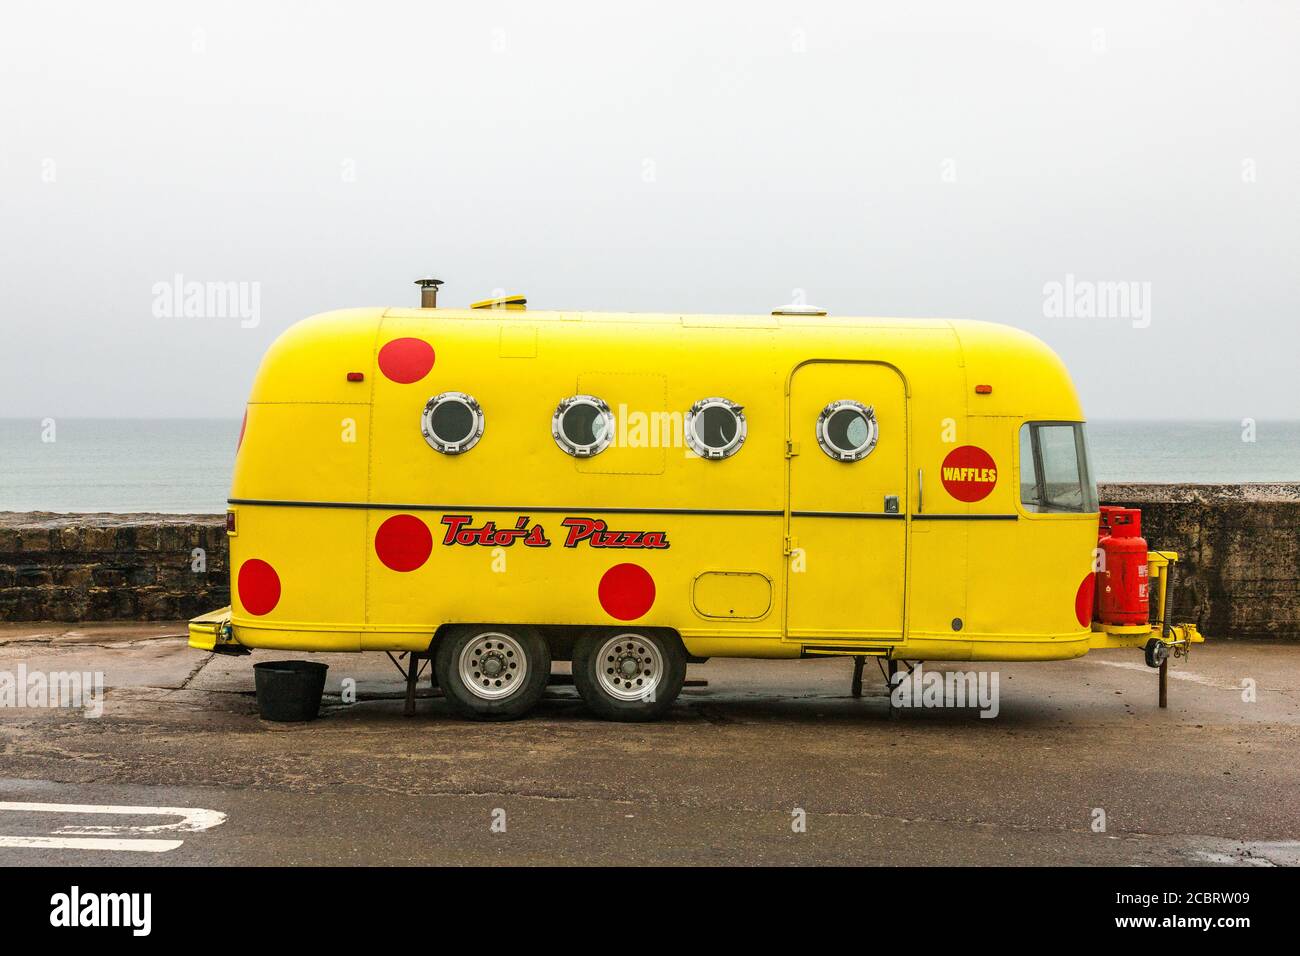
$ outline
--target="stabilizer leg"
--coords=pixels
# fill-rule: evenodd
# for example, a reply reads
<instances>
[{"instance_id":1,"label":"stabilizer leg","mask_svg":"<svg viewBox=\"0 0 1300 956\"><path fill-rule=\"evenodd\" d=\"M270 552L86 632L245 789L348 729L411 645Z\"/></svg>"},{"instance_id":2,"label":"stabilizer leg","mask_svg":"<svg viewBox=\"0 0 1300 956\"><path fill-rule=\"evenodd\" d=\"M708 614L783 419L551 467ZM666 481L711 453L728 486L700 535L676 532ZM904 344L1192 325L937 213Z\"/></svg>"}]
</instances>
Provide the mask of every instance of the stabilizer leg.
<instances>
[{"instance_id":1,"label":"stabilizer leg","mask_svg":"<svg viewBox=\"0 0 1300 956\"><path fill-rule=\"evenodd\" d=\"M866 657L861 655L854 655L854 667L851 688L851 696L855 698L860 698L862 694L863 673Z\"/></svg>"},{"instance_id":2,"label":"stabilizer leg","mask_svg":"<svg viewBox=\"0 0 1300 956\"><path fill-rule=\"evenodd\" d=\"M404 714L409 717L415 715L415 694L419 673L420 660L415 652L408 653L407 684Z\"/></svg>"},{"instance_id":3,"label":"stabilizer leg","mask_svg":"<svg viewBox=\"0 0 1300 956\"><path fill-rule=\"evenodd\" d=\"M891 720L896 720L900 717L899 710L895 705L892 691L895 686L895 677L898 671L898 662L892 658L887 661L887 699L889 707L888 712L888 718Z\"/></svg>"}]
</instances>

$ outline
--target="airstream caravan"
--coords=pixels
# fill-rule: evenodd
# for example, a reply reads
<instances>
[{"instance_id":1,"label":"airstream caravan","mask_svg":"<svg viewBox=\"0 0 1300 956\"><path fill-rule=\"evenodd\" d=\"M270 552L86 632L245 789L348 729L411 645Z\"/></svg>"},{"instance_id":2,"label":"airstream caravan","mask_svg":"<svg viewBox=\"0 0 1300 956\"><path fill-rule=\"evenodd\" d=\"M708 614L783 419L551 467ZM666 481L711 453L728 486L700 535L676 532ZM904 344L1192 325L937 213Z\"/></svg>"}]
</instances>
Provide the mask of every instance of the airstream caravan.
<instances>
[{"instance_id":1,"label":"airstream caravan","mask_svg":"<svg viewBox=\"0 0 1300 956\"><path fill-rule=\"evenodd\" d=\"M848 318L793 307L768 315L611 314L533 311L513 297L462 308L359 308L317 315L290 328L269 348L254 382L238 447L228 509L232 606L191 622L191 645L207 650L390 651L432 656L437 684L458 713L477 718L520 717L543 695L553 660L572 660L574 683L589 708L604 718L639 720L662 715L681 689L688 661L711 657L802 658L831 655L898 661L1045 661L1075 658L1098 646L1187 645L1193 632L1163 624L1093 622L1099 514L1082 410L1064 365L1041 341L1016 329L979 322ZM1152 552L1152 573L1160 576L1172 555Z\"/></svg>"}]
</instances>

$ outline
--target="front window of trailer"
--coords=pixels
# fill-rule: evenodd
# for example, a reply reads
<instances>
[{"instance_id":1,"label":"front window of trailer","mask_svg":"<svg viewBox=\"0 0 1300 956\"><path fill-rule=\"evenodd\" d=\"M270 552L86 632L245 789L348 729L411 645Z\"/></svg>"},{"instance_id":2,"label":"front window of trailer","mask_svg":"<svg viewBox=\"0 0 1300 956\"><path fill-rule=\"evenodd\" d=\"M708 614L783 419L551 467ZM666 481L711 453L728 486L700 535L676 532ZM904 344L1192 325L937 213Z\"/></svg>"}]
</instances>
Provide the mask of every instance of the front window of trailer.
<instances>
[{"instance_id":1,"label":"front window of trailer","mask_svg":"<svg viewBox=\"0 0 1300 956\"><path fill-rule=\"evenodd\" d=\"M1042 513L1093 513L1098 511L1097 495L1089 461L1086 427L1083 423L1059 422L1027 422L1020 429L1020 471L1021 501L1026 511Z\"/></svg>"}]
</instances>

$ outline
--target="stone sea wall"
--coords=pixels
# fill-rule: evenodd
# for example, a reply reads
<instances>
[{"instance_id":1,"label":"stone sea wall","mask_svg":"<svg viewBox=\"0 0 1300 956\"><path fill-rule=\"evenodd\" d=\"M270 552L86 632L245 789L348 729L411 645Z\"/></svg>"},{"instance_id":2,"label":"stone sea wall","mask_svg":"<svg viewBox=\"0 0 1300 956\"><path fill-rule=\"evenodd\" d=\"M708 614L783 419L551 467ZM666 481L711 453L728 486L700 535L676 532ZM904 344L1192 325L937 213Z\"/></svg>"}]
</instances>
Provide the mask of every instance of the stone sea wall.
<instances>
[{"instance_id":1,"label":"stone sea wall","mask_svg":"<svg viewBox=\"0 0 1300 956\"><path fill-rule=\"evenodd\" d=\"M229 580L223 515L80 515L0 512L0 621L174 620L193 616L229 603ZM1180 485L1112 484L1100 487L1101 502L1142 508L1143 533L1152 547L1180 552L1172 618L1193 621L1211 638L1300 640L1300 483L1244 485Z\"/></svg>"},{"instance_id":2,"label":"stone sea wall","mask_svg":"<svg viewBox=\"0 0 1300 956\"><path fill-rule=\"evenodd\" d=\"M176 620L194 616L230 603L224 515L86 514L10 513L0 513L0 621Z\"/></svg>"},{"instance_id":3,"label":"stone sea wall","mask_svg":"<svg viewBox=\"0 0 1300 956\"><path fill-rule=\"evenodd\" d=\"M1111 484L1098 487L1102 503L1138 507L1142 512L1142 532L1150 547L1179 552L1171 617L1176 621L1193 621L1211 638L1300 640L1300 483L1205 485Z\"/></svg>"}]
</instances>

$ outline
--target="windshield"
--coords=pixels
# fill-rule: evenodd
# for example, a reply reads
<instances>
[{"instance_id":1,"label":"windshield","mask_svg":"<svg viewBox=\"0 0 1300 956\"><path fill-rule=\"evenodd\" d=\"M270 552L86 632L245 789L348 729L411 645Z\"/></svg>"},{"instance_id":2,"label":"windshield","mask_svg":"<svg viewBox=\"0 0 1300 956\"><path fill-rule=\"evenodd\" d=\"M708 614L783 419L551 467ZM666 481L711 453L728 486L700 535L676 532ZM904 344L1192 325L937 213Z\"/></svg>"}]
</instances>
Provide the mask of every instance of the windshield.
<instances>
[{"instance_id":1,"label":"windshield","mask_svg":"<svg viewBox=\"0 0 1300 956\"><path fill-rule=\"evenodd\" d=\"M1023 424L1020 431L1020 472L1021 500L1026 510L1034 512L1065 512L1092 513L1098 510L1095 484L1092 479L1087 448L1086 426L1082 423L1031 422Z\"/></svg>"}]
</instances>

